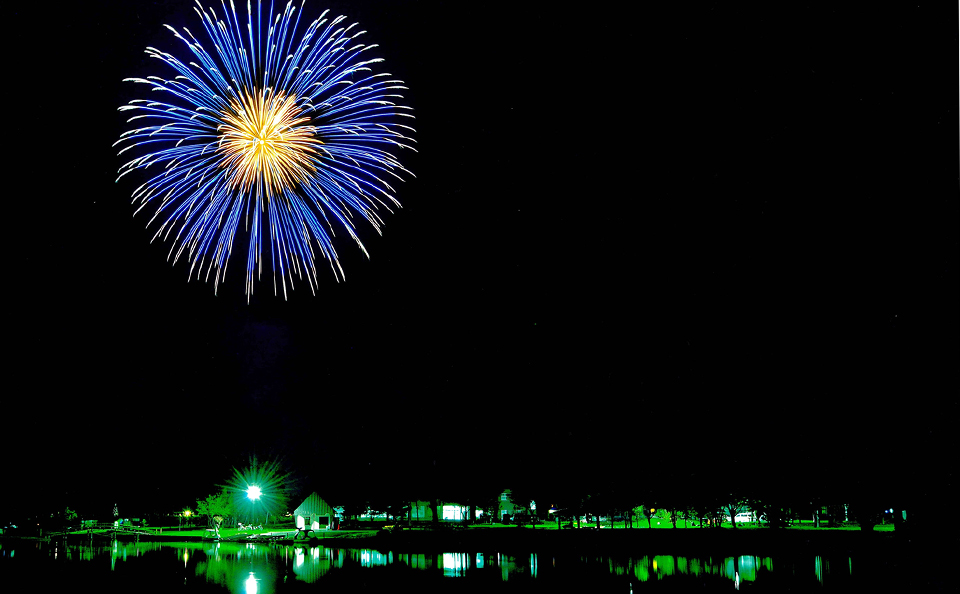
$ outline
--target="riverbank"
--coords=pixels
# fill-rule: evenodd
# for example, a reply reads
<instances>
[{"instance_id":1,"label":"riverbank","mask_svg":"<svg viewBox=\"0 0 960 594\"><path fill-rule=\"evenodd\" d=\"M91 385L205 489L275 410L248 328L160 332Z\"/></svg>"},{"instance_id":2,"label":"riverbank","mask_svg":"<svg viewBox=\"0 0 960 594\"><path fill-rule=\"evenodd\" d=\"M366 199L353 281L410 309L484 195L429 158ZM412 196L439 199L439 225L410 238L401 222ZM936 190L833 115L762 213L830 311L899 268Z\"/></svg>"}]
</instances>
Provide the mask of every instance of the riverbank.
<instances>
[{"instance_id":1,"label":"riverbank","mask_svg":"<svg viewBox=\"0 0 960 594\"><path fill-rule=\"evenodd\" d=\"M288 545L320 545L330 548L365 548L399 551L437 552L461 550L540 551L610 552L627 553L635 551L649 551L651 546L668 553L675 554L689 551L725 554L732 550L747 551L757 554L799 550L849 552L892 547L898 543L893 533L831 530L751 530L717 529L651 530L566 530L560 531L513 527L494 530L473 529L457 530L417 530L393 532L363 530L332 531L308 540L294 540L288 531L277 531L252 534L241 533L224 537L222 541L270 543ZM213 540L195 532L176 532L157 534L118 532L115 537L120 541L165 542L196 542ZM113 538L113 534L79 533L69 535L67 539L76 541Z\"/></svg>"}]
</instances>

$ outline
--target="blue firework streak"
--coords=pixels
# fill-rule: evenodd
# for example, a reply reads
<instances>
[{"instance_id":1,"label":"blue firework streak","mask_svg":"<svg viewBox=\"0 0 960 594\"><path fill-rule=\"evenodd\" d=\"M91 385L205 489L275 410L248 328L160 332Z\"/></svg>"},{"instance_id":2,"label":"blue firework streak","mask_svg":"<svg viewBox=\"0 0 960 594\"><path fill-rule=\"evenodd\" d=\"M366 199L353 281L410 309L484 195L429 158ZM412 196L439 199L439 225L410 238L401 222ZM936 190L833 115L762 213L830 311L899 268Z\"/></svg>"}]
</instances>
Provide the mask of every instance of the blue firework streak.
<instances>
[{"instance_id":1,"label":"blue firework streak","mask_svg":"<svg viewBox=\"0 0 960 594\"><path fill-rule=\"evenodd\" d=\"M383 60L370 54L375 45L365 45L357 40L364 33L342 16L327 20L327 10L308 26L297 42L301 11L288 2L282 13L275 13L272 2L266 15L259 1L254 12L248 2L246 23L242 25L231 0L229 9L222 3L222 19L212 8L195 7L216 52L210 54L186 27L183 34L164 24L193 54L186 64L170 54L148 46L145 53L164 62L175 74L170 80L154 76L124 80L148 85L163 96L155 100L136 99L118 109L138 112L128 120L150 125L125 132L115 144L140 155L122 166L118 179L137 169L159 169L156 175L132 193L138 212L149 205L157 210L148 224L159 223L154 239L173 240L169 255L175 263L184 254L191 264L189 275L214 279L214 292L224 277L240 223L249 234L246 282L248 301L267 258L276 292L278 275L285 297L295 278L305 279L314 293L317 285L317 249L338 280L344 277L332 239L336 229L343 229L369 257L355 229L360 216L380 232L379 206L389 211L400 206L388 181L409 173L394 156L395 151L412 148L414 128L400 122L413 117L410 108L399 104L404 83L372 68ZM263 256L265 235L269 256Z\"/></svg>"}]
</instances>

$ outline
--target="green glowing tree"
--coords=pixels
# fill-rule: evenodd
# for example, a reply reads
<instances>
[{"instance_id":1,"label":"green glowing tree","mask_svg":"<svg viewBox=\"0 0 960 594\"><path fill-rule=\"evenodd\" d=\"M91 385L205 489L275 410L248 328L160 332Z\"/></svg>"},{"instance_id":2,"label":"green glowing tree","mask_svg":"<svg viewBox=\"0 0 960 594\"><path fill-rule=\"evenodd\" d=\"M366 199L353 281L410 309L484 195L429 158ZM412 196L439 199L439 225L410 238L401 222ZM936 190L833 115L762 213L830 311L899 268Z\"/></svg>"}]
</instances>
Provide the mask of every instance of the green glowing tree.
<instances>
[{"instance_id":1,"label":"green glowing tree","mask_svg":"<svg viewBox=\"0 0 960 594\"><path fill-rule=\"evenodd\" d=\"M208 496L202 500L198 499L196 505L196 510L195 515L203 516L207 518L209 523L214 529L218 539L220 536L220 528L224 520L236 514L231 495L222 490L217 493Z\"/></svg>"},{"instance_id":2,"label":"green glowing tree","mask_svg":"<svg viewBox=\"0 0 960 594\"><path fill-rule=\"evenodd\" d=\"M688 528L690 520L695 518L696 514L695 513L688 504L685 503L678 507L677 512L684 523L684 528Z\"/></svg>"},{"instance_id":3,"label":"green glowing tree","mask_svg":"<svg viewBox=\"0 0 960 594\"><path fill-rule=\"evenodd\" d=\"M657 513L658 518L669 521L674 529L677 528L677 522L679 515L675 504L672 503L667 506L660 508Z\"/></svg>"},{"instance_id":4,"label":"green glowing tree","mask_svg":"<svg viewBox=\"0 0 960 594\"><path fill-rule=\"evenodd\" d=\"M736 529L736 515L745 508L749 500L745 495L737 492L731 492L721 499L721 509L723 510L724 514L729 516L733 528Z\"/></svg>"}]
</instances>

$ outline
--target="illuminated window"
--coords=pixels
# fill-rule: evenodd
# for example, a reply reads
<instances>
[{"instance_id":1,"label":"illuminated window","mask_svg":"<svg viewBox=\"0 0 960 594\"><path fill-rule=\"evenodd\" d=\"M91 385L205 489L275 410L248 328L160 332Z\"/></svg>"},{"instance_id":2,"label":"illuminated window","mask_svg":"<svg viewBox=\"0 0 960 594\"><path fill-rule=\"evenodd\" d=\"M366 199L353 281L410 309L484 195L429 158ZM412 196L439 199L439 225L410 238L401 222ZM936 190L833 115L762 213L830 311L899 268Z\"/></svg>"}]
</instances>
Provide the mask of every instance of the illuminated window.
<instances>
[{"instance_id":1,"label":"illuminated window","mask_svg":"<svg viewBox=\"0 0 960 594\"><path fill-rule=\"evenodd\" d=\"M463 519L465 515L463 506L444 505L442 509L442 520L449 520L458 521Z\"/></svg>"}]
</instances>

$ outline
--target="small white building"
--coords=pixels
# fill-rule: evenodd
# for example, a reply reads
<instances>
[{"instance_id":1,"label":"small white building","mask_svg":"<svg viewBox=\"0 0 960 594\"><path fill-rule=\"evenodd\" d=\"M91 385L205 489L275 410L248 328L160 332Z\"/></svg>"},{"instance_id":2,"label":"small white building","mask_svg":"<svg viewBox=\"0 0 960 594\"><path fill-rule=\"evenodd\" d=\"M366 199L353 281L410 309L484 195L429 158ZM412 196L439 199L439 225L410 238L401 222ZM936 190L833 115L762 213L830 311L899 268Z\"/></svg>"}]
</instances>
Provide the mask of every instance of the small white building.
<instances>
[{"instance_id":1,"label":"small white building","mask_svg":"<svg viewBox=\"0 0 960 594\"><path fill-rule=\"evenodd\" d=\"M331 523L336 514L332 507L326 502L320 498L316 492L313 492L294 512L297 528L302 530L306 529L317 530L327 530L331 525Z\"/></svg>"}]
</instances>

